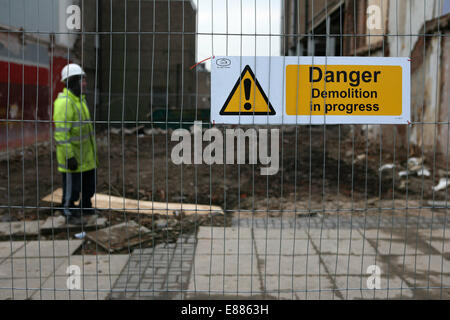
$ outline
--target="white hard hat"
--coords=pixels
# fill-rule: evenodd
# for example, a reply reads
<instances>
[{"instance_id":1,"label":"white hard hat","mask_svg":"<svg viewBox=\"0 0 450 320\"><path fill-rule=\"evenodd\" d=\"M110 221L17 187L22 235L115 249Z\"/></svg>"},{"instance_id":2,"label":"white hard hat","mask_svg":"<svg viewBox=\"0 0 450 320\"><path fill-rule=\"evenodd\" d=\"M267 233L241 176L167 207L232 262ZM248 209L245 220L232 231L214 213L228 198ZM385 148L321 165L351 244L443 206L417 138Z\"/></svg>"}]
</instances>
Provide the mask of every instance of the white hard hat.
<instances>
[{"instance_id":1,"label":"white hard hat","mask_svg":"<svg viewBox=\"0 0 450 320\"><path fill-rule=\"evenodd\" d=\"M62 69L61 74L61 81L65 81L68 78L72 76L78 75L82 75L84 76L85 74L82 68L77 64L68 64Z\"/></svg>"}]
</instances>

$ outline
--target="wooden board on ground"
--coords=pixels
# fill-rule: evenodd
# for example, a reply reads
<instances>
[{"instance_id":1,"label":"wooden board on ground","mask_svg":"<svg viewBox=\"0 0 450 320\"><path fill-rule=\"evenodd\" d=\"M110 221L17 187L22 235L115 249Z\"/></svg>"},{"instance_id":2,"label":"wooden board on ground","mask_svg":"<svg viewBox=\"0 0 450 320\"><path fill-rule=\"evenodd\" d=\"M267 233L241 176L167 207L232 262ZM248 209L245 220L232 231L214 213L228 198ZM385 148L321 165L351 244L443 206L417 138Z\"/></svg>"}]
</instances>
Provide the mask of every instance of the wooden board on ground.
<instances>
[{"instance_id":1,"label":"wooden board on ground","mask_svg":"<svg viewBox=\"0 0 450 320\"><path fill-rule=\"evenodd\" d=\"M142 226L140 226L135 222L133 220L95 231L91 231L85 235L90 240L96 243L107 251L112 252L119 251L123 249L131 249L141 244L148 243L154 239L150 230Z\"/></svg>"},{"instance_id":2,"label":"wooden board on ground","mask_svg":"<svg viewBox=\"0 0 450 320\"><path fill-rule=\"evenodd\" d=\"M104 209L134 213L147 214L164 214L171 213L174 211L183 211L186 215L195 214L203 214L218 213L223 214L222 208L218 206L202 205L179 203L156 202L131 199L103 194L96 193L92 198L92 203L95 208L100 209ZM46 196L41 200L48 202L61 203L62 193L62 189L58 188L53 193Z\"/></svg>"}]
</instances>

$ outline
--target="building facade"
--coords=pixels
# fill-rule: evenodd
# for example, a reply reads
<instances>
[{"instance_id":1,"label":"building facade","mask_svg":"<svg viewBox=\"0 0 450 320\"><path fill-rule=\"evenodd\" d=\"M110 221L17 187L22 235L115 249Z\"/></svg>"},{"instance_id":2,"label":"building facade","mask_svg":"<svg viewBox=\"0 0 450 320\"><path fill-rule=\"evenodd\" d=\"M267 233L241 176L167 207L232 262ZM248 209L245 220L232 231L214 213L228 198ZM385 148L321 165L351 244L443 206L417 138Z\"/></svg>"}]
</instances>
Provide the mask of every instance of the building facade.
<instances>
[{"instance_id":1,"label":"building facade","mask_svg":"<svg viewBox=\"0 0 450 320\"><path fill-rule=\"evenodd\" d=\"M98 0L84 3L83 14L84 19L83 26L88 33L83 35L79 50L83 52L82 63L94 80L97 75L97 83L98 119L114 121L132 121L148 119L148 115L157 110L164 109L173 110L194 109L198 106L196 97L199 84L196 80L196 71L188 68L195 64L196 42L196 9L194 3L188 0L141 0L114 1ZM91 82L91 92L94 93L94 84Z\"/></svg>"},{"instance_id":2,"label":"building facade","mask_svg":"<svg viewBox=\"0 0 450 320\"><path fill-rule=\"evenodd\" d=\"M67 52L72 52L76 39L76 35L67 32L66 23L66 8L72 3L66 0L56 2L51 0L35 1L30 0L18 1L0 0L0 151L29 145L43 141L48 141L51 137L52 103L64 86L59 80L62 67L70 60L76 61L76 56L68 56Z\"/></svg>"},{"instance_id":3,"label":"building facade","mask_svg":"<svg viewBox=\"0 0 450 320\"><path fill-rule=\"evenodd\" d=\"M284 26L287 33L294 36L286 37L284 45L284 55L349 56L411 57L411 126L385 126L375 125L361 126L361 130L369 130L368 135L371 142L378 143L381 139L384 148L392 150L393 146L406 149L409 145L410 154L420 155L422 151L431 158L436 154L438 167L445 168L448 145L449 100L450 84L449 80L450 46L449 30L450 10L450 0L434 0L426 1L418 0L398 1L376 0L304 0L294 1L286 0Z\"/></svg>"}]
</instances>

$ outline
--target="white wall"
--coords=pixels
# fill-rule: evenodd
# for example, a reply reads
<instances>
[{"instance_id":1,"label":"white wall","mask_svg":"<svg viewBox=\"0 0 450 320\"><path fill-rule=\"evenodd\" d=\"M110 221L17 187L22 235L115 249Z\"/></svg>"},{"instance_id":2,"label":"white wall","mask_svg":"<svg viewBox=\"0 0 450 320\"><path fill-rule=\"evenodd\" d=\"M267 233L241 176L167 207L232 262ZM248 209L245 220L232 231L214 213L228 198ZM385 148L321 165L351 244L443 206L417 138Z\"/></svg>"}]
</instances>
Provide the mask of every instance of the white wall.
<instances>
[{"instance_id":1,"label":"white wall","mask_svg":"<svg viewBox=\"0 0 450 320\"><path fill-rule=\"evenodd\" d=\"M423 25L425 21L435 18L441 14L439 10L441 0L410 0L406 1L402 0L389 0L388 19L388 32L390 36L388 37L389 55L395 57L409 57L412 50L418 38L417 33L423 33Z\"/></svg>"}]
</instances>

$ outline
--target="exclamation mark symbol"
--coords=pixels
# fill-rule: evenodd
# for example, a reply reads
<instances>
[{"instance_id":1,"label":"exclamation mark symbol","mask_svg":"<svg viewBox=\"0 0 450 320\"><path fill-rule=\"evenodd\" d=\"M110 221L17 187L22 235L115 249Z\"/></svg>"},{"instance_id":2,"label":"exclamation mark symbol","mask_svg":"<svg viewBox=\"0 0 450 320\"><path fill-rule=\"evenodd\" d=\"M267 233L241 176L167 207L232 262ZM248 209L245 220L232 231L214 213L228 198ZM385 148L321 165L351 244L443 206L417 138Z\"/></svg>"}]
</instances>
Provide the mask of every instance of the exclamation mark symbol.
<instances>
[{"instance_id":1,"label":"exclamation mark symbol","mask_svg":"<svg viewBox=\"0 0 450 320\"><path fill-rule=\"evenodd\" d=\"M249 79L245 79L244 81L244 85L245 97L246 101L249 101L250 97L251 87L251 80ZM244 105L244 109L248 111L250 110L252 106L250 102L246 102Z\"/></svg>"}]
</instances>

